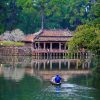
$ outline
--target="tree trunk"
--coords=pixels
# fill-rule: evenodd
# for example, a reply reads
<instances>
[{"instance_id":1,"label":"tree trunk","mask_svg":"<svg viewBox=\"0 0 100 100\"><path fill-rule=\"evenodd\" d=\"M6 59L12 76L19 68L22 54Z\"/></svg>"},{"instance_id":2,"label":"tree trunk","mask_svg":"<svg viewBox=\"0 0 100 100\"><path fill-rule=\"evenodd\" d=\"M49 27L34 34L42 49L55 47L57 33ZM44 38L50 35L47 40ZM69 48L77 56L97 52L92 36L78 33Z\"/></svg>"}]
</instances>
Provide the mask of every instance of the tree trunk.
<instances>
[{"instance_id":1,"label":"tree trunk","mask_svg":"<svg viewBox=\"0 0 100 100\"><path fill-rule=\"evenodd\" d=\"M41 28L43 31L44 27L44 10L42 8L41 15Z\"/></svg>"}]
</instances>

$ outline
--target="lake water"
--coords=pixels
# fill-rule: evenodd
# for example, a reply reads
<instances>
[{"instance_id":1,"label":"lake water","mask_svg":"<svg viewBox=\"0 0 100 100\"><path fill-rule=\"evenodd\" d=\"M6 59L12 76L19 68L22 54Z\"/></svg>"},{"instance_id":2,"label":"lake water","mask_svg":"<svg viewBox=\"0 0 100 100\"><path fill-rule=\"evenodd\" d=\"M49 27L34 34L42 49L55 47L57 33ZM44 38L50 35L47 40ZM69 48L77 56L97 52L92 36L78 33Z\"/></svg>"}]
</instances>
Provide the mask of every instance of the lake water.
<instances>
[{"instance_id":1,"label":"lake water","mask_svg":"<svg viewBox=\"0 0 100 100\"><path fill-rule=\"evenodd\" d=\"M35 59L32 57L18 57L14 56L12 57L0 57L0 100L100 100L100 90L95 88L90 84L91 82L91 71L93 62L89 59L45 59ZM57 75L55 74L60 74L63 79L61 86L54 86L50 84L49 80L50 80L52 76Z\"/></svg>"}]
</instances>

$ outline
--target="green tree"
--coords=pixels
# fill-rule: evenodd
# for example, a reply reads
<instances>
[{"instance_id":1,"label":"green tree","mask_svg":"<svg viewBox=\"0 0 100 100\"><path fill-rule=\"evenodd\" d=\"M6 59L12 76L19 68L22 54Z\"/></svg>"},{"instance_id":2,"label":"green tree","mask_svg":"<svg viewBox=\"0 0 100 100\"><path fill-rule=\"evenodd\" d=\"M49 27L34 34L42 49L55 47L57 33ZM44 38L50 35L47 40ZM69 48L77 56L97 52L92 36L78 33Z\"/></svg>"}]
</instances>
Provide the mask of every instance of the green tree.
<instances>
[{"instance_id":1,"label":"green tree","mask_svg":"<svg viewBox=\"0 0 100 100\"><path fill-rule=\"evenodd\" d=\"M24 0L20 1L22 0L17 0L17 4L21 6L22 6L23 9L26 13L26 11L35 14L35 18L36 17L38 16L39 20L37 21L41 24L41 28L67 28L67 27L71 29L75 29L77 26L78 25L82 24L87 20L88 16L87 16L89 12L89 4L92 4L87 1L89 0L80 0L82 1L78 0L77 1L73 0L59 0L61 1L57 0Z\"/></svg>"},{"instance_id":2,"label":"green tree","mask_svg":"<svg viewBox=\"0 0 100 100\"><path fill-rule=\"evenodd\" d=\"M2 33L7 30L11 30L15 29L17 24L18 24L19 20L19 18L18 20L19 14L21 9L16 5L16 0L0 0L0 33Z\"/></svg>"},{"instance_id":3,"label":"green tree","mask_svg":"<svg viewBox=\"0 0 100 100\"><path fill-rule=\"evenodd\" d=\"M41 27L42 29L47 26L49 27L51 25L46 25L49 24L50 21L47 19L51 19L49 18L53 19L53 22L55 20L57 22L58 20L61 21L60 19L62 14L61 15L61 10L64 10L62 8L65 6L66 2L65 1L67 0L60 0L62 1L54 0L24 0L23 2L19 0L18 0L17 4L23 7L23 9L26 13L27 10L27 12L31 12L32 15L32 13L36 15L34 16L40 18L38 20L40 21ZM54 24L55 27L57 23L56 23ZM45 26L44 24L45 22ZM52 26L52 23L51 24Z\"/></svg>"},{"instance_id":4,"label":"green tree","mask_svg":"<svg viewBox=\"0 0 100 100\"><path fill-rule=\"evenodd\" d=\"M90 20L88 21L91 21L86 23L88 24L84 25L78 26L78 28L77 28L73 38L70 42L71 43L69 43L71 51L73 48L73 50L75 49L79 50L81 47L85 47L90 50L91 50L96 53L96 52L99 53L100 51L100 8L99 10L100 6L100 2L99 0L95 1L96 0L91 0L92 2L91 4L91 8L89 14ZM91 15L93 16L90 16Z\"/></svg>"},{"instance_id":5,"label":"green tree","mask_svg":"<svg viewBox=\"0 0 100 100\"><path fill-rule=\"evenodd\" d=\"M69 49L72 50L80 50L80 48L85 48L94 52L95 53L99 53L100 51L100 29L97 28L93 26L85 25L80 25L82 26L78 26L78 28L77 28L75 33L74 34L73 38L72 39L69 43Z\"/></svg>"},{"instance_id":6,"label":"green tree","mask_svg":"<svg viewBox=\"0 0 100 100\"><path fill-rule=\"evenodd\" d=\"M72 30L75 30L78 25L84 24L88 22L88 23L94 20L94 23L99 23L98 20L98 19L100 20L99 16L98 15L99 10L98 10L100 6L99 0L62 0L0 0L0 15L1 13L0 20L0 34L7 30L11 31L12 30L18 28L24 31L25 34L32 33L39 30L41 28L51 29L58 28L63 29L68 28Z\"/></svg>"}]
</instances>

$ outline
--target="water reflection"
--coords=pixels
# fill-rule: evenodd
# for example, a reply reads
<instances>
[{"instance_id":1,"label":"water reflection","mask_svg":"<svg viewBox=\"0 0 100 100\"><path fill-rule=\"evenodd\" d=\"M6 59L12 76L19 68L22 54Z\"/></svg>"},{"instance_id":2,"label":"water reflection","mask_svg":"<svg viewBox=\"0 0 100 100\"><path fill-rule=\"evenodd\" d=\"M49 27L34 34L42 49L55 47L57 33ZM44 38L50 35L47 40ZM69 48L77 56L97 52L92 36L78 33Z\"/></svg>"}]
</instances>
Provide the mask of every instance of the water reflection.
<instances>
[{"instance_id":1,"label":"water reflection","mask_svg":"<svg viewBox=\"0 0 100 100\"><path fill-rule=\"evenodd\" d=\"M32 57L18 57L15 56L11 57L0 57L0 100L99 100L100 98L100 91L97 90L89 86L87 82L89 82L86 80L89 80L88 75L90 73L91 65L91 60L87 59L35 59ZM55 74L59 74L63 77L64 81L61 85L61 87L56 87L50 84L50 82L48 81L51 77L55 75Z\"/></svg>"},{"instance_id":2,"label":"water reflection","mask_svg":"<svg viewBox=\"0 0 100 100\"><path fill-rule=\"evenodd\" d=\"M58 86L59 87L55 86L57 87L52 86L48 86L48 87L44 89L44 92L50 93L54 93L56 97L62 97L62 99L64 99L68 98L68 100L94 100L95 98L91 95L94 90L95 92L95 89L94 88L90 88L83 86L81 86L73 84L64 83L64 85L63 83L60 87Z\"/></svg>"},{"instance_id":3,"label":"water reflection","mask_svg":"<svg viewBox=\"0 0 100 100\"><path fill-rule=\"evenodd\" d=\"M60 74L64 80L65 81L67 81L67 79L73 76L81 74L86 74L90 73L90 63L92 62L88 60L90 59L84 59L84 61L79 59L35 59L31 57L18 57L15 56L11 57L1 57L0 60L0 75L1 75L6 79L14 80L16 81L20 81L24 76L26 74L33 76L35 76L39 79L48 80L53 76L56 74Z\"/></svg>"}]
</instances>

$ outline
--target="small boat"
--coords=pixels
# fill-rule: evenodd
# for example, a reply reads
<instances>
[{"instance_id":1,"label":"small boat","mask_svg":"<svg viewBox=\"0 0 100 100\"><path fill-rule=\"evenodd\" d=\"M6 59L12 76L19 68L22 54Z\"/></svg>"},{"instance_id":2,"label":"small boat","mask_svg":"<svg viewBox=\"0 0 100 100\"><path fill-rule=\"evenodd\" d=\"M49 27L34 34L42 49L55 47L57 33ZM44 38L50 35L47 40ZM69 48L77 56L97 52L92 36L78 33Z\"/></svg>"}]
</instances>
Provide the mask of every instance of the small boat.
<instances>
[{"instance_id":1,"label":"small boat","mask_svg":"<svg viewBox=\"0 0 100 100\"><path fill-rule=\"evenodd\" d=\"M59 83L54 82L50 80L50 83L53 85L61 85L61 82Z\"/></svg>"},{"instance_id":2,"label":"small boat","mask_svg":"<svg viewBox=\"0 0 100 100\"><path fill-rule=\"evenodd\" d=\"M51 78L50 83L53 85L61 85L61 80L59 83L55 82L55 76Z\"/></svg>"}]
</instances>

